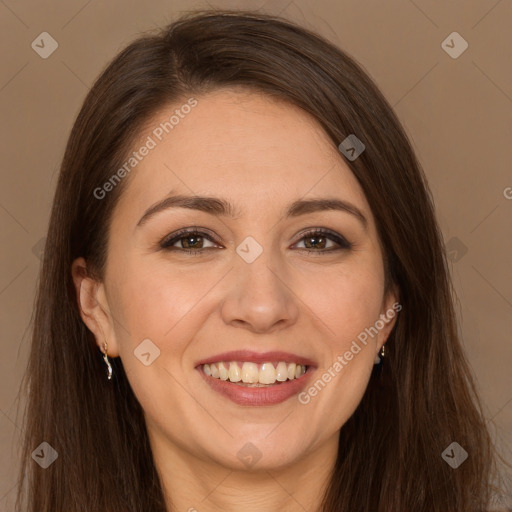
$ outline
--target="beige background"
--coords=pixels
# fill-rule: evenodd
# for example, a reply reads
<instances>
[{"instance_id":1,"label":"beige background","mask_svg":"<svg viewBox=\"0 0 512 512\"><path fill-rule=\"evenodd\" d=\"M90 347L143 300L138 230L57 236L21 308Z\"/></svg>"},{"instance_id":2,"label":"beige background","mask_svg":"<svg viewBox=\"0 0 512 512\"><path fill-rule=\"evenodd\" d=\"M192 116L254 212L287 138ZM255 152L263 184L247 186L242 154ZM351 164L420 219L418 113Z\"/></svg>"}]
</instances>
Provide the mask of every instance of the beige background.
<instances>
[{"instance_id":1,"label":"beige background","mask_svg":"<svg viewBox=\"0 0 512 512\"><path fill-rule=\"evenodd\" d=\"M154 0L145 1L57 0L49 2L18 0L0 0L0 37L3 49L0 82L2 169L0 193L1 259L0 286L1 327L0 352L0 511L11 511L16 481L17 441L22 428L16 412L16 395L26 362L29 345L28 329L39 265L38 251L45 233L59 165L72 123L91 84L108 61L140 32L172 21L180 12L201 7L254 8L285 16L318 31L353 55L376 81L402 121L429 178L445 240L451 252L453 278L460 298L461 330L478 381L489 421L496 425L502 453L512 461L512 257L512 184L511 161L512 91L512 5L510 1L358 0L276 0L190 2ZM454 60L443 48L442 42L455 30L468 42L468 49ZM44 60L30 45L43 32L47 32L59 43L56 51ZM459 41L446 43L459 50Z\"/></svg>"}]
</instances>

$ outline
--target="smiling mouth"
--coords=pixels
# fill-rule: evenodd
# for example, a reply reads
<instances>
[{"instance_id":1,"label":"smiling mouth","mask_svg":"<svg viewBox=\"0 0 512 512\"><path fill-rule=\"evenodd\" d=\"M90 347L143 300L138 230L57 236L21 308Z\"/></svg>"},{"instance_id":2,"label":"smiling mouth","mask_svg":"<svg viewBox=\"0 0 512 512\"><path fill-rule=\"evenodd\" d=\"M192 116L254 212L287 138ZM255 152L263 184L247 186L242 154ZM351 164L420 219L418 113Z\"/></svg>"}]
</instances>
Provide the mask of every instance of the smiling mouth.
<instances>
[{"instance_id":1,"label":"smiling mouth","mask_svg":"<svg viewBox=\"0 0 512 512\"><path fill-rule=\"evenodd\" d=\"M247 387L266 387L281 384L287 381L296 380L306 373L308 366L292 362L278 361L259 364L252 362L230 361L228 362L220 362L201 365L203 373L210 377L242 386Z\"/></svg>"}]
</instances>

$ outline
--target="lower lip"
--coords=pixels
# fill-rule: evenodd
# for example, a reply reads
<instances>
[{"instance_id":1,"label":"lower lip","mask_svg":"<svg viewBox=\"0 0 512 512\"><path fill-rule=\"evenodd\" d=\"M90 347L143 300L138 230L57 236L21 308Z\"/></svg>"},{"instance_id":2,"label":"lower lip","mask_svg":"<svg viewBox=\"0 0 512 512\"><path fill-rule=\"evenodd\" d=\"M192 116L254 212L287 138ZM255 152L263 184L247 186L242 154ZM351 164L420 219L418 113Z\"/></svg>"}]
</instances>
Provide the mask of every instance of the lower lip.
<instances>
[{"instance_id":1,"label":"lower lip","mask_svg":"<svg viewBox=\"0 0 512 512\"><path fill-rule=\"evenodd\" d=\"M202 377L213 390L226 397L238 405L249 406L265 406L279 404L299 393L306 385L310 378L313 368L309 367L307 372L295 379L282 382L282 383L264 387L248 387L240 385L209 376L204 373L202 366L197 368Z\"/></svg>"}]
</instances>

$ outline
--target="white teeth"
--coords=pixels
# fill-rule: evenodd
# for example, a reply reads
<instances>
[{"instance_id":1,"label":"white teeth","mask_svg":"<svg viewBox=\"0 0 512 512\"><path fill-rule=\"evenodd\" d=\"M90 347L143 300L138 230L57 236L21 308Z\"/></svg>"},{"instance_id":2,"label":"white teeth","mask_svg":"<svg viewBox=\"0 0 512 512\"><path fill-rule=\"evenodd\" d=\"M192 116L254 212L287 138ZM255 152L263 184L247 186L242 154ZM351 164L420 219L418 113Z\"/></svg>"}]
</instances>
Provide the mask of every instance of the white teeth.
<instances>
[{"instance_id":1,"label":"white teeth","mask_svg":"<svg viewBox=\"0 0 512 512\"><path fill-rule=\"evenodd\" d=\"M242 371L241 376L243 383L257 383L259 379L259 369L257 363L248 362L244 362L242 366Z\"/></svg>"},{"instance_id":2,"label":"white teeth","mask_svg":"<svg viewBox=\"0 0 512 512\"><path fill-rule=\"evenodd\" d=\"M218 365L219 375L221 380L228 380L229 374L228 370L222 361Z\"/></svg>"},{"instance_id":3,"label":"white teeth","mask_svg":"<svg viewBox=\"0 0 512 512\"><path fill-rule=\"evenodd\" d=\"M211 376L215 378L219 378L220 376L218 368L219 367L215 364L214 364L209 365Z\"/></svg>"},{"instance_id":4,"label":"white teeth","mask_svg":"<svg viewBox=\"0 0 512 512\"><path fill-rule=\"evenodd\" d=\"M279 362L276 369L276 380L282 382L287 380L288 379L288 375L287 366L285 362Z\"/></svg>"},{"instance_id":5,"label":"white teeth","mask_svg":"<svg viewBox=\"0 0 512 512\"><path fill-rule=\"evenodd\" d=\"M276 380L276 372L274 367L272 363L264 363L261 367L259 374L259 382L262 384L274 384Z\"/></svg>"},{"instance_id":6,"label":"white teeth","mask_svg":"<svg viewBox=\"0 0 512 512\"><path fill-rule=\"evenodd\" d=\"M241 379L241 370L238 366L237 364L232 362L229 367L229 371L228 375L231 382L239 382Z\"/></svg>"},{"instance_id":7,"label":"white teeth","mask_svg":"<svg viewBox=\"0 0 512 512\"><path fill-rule=\"evenodd\" d=\"M288 380L292 380L298 378L304 374L306 370L306 366L298 364L279 361L276 366L271 362L266 362L260 365L252 362L245 362L241 363L234 361L230 362L222 362L207 364L203 364L203 371L208 376L226 381L243 384L270 385Z\"/></svg>"}]
</instances>

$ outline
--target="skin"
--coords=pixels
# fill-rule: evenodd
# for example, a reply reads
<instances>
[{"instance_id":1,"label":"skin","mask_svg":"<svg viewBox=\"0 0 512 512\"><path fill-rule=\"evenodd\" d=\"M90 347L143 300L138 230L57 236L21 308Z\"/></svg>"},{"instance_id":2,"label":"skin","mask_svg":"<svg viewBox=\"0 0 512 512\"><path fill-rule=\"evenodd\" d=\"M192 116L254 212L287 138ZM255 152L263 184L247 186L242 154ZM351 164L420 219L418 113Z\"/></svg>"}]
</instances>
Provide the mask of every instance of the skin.
<instances>
[{"instance_id":1,"label":"skin","mask_svg":"<svg viewBox=\"0 0 512 512\"><path fill-rule=\"evenodd\" d=\"M394 290L385 296L383 258L372 213L360 186L334 144L317 123L302 110L256 93L239 90L222 90L197 97L198 104L133 170L112 217L105 276L101 283L82 275L87 263L81 257L73 263L73 276L84 322L93 333L101 350L106 339L109 357L121 357L131 385L144 410L154 459L173 510L224 511L290 511L317 510L336 458L339 429L353 413L365 392L377 353L386 340L396 319L387 320L383 329L307 404L301 404L295 396L280 404L261 407L239 406L211 389L194 368L199 360L228 350L249 349L259 352L282 349L316 361L312 383L338 359L365 328L373 325L398 299ZM140 227L135 226L146 210L172 192L225 198L240 210L236 218L181 208L172 208L158 213ZM366 229L355 215L343 211L327 210L285 219L283 213L294 200L325 197L342 199L356 206L367 219ZM213 242L203 237L204 252L195 255L158 248L161 240L178 229L197 226L214 236ZM310 228L327 228L347 238L354 248L327 252L338 243L325 238L308 254L304 234ZM147 337L160 349L160 356L145 367L132 351ZM262 254L250 264L240 257L235 250L250 235L264 248ZM248 441L258 448L262 458L248 469L236 455ZM134 149L163 121L180 105L172 105L161 110L147 125ZM186 242L199 244L188 238L176 241L176 250Z\"/></svg>"}]
</instances>

